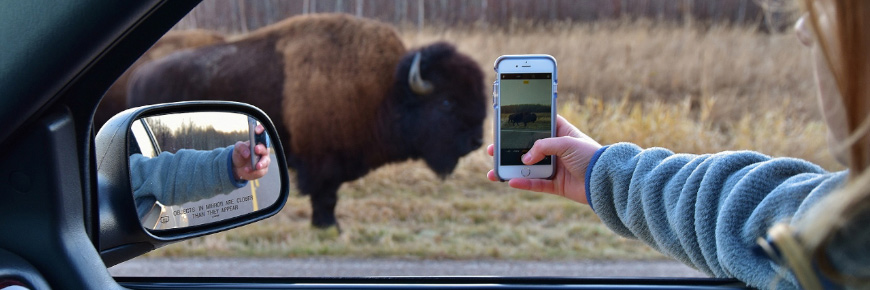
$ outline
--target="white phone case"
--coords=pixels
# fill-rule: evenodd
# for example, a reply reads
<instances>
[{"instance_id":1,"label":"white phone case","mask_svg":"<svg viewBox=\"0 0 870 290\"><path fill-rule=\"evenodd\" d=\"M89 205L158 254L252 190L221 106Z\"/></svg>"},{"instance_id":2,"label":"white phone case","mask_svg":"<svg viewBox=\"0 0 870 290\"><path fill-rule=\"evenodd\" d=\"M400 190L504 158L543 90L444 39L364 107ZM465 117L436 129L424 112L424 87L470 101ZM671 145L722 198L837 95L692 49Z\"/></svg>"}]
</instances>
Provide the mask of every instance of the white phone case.
<instances>
[{"instance_id":1,"label":"white phone case","mask_svg":"<svg viewBox=\"0 0 870 290\"><path fill-rule=\"evenodd\" d=\"M552 155L550 165L501 165L502 136L501 126L517 120L502 120L502 101L499 89L503 89L501 79L502 74L533 73L552 73L552 85L550 101L550 132L548 137L554 137L556 130L556 115L557 85L558 81L556 61L551 55L532 54L530 55L503 55L494 62L494 69L496 73L496 79L493 86L494 130L494 140L495 146L494 155L494 170L497 178L503 182L513 178L539 178L550 179L554 176L557 159ZM544 66L548 70L541 70ZM508 65L516 65L507 68ZM501 64L503 69L499 69Z\"/></svg>"}]
</instances>

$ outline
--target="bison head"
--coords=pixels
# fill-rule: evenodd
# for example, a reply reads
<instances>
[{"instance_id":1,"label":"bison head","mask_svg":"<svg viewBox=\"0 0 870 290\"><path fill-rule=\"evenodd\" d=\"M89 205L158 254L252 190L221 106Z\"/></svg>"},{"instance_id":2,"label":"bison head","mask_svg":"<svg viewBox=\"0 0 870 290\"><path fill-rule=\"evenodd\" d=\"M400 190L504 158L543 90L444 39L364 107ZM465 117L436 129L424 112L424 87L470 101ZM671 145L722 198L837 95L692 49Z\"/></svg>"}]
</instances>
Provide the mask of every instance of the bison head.
<instances>
[{"instance_id":1,"label":"bison head","mask_svg":"<svg viewBox=\"0 0 870 290\"><path fill-rule=\"evenodd\" d=\"M403 57L398 66L396 78L396 88L402 128L400 130L412 157L424 159L428 166L441 177L452 173L460 157L482 146L483 124L486 114L486 99L484 88L483 72L471 58L456 51L455 47L448 43L440 42L410 52Z\"/></svg>"}]
</instances>

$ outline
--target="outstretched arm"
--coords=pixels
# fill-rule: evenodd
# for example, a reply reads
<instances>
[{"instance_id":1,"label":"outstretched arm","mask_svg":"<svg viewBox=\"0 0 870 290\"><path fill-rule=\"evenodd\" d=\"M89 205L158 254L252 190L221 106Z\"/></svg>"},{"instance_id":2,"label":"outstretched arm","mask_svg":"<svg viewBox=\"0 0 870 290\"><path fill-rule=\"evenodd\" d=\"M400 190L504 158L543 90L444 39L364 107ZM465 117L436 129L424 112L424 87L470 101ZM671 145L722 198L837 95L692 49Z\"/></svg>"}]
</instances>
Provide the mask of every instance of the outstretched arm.
<instances>
[{"instance_id":1,"label":"outstretched arm","mask_svg":"<svg viewBox=\"0 0 870 290\"><path fill-rule=\"evenodd\" d=\"M136 153L130 157L131 186L133 190L134 198L152 198L166 205L174 205L211 197L220 194L228 193L245 185L247 181L235 179L232 172L233 165L232 158L234 151L233 146L206 151L182 149L175 153L164 152L153 158L148 158Z\"/></svg>"},{"instance_id":2,"label":"outstretched arm","mask_svg":"<svg viewBox=\"0 0 870 290\"><path fill-rule=\"evenodd\" d=\"M602 149L599 156L589 164L588 184L590 204L606 225L620 235L639 239L660 251L704 272L719 277L735 277L755 287L769 287L768 283L785 271L756 249L756 238L765 237L769 227L778 222L800 219L812 205L845 181L846 172L828 173L818 166L802 160L787 158L773 158L754 152L726 152L710 155L675 154L662 148L642 149L630 143L619 143ZM797 285L790 275L786 275L782 287Z\"/></svg>"}]
</instances>

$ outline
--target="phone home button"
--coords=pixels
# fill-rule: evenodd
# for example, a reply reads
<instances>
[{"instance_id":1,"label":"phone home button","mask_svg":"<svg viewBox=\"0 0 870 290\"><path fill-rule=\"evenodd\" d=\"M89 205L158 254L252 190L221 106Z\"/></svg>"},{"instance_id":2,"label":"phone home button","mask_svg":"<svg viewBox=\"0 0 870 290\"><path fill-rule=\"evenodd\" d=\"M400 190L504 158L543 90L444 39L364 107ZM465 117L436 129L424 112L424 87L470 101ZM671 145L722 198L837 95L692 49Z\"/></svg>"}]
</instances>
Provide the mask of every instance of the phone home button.
<instances>
[{"instance_id":1,"label":"phone home button","mask_svg":"<svg viewBox=\"0 0 870 290\"><path fill-rule=\"evenodd\" d=\"M529 176L531 172L529 168L523 168L521 171L522 176L525 177Z\"/></svg>"}]
</instances>

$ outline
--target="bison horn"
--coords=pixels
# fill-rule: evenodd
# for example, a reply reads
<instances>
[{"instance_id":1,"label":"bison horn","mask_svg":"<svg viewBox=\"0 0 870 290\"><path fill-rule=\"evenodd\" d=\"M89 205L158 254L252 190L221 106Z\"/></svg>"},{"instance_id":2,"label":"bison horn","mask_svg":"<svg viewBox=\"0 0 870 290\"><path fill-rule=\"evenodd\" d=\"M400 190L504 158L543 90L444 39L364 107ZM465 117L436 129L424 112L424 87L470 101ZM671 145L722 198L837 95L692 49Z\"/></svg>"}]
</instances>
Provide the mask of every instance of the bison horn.
<instances>
[{"instance_id":1,"label":"bison horn","mask_svg":"<svg viewBox=\"0 0 870 290\"><path fill-rule=\"evenodd\" d=\"M420 63L421 53L417 52L414 57L411 67L409 71L408 79L411 90L415 93L419 95L426 95L430 94L433 90L433 85L429 82L423 79L422 78L420 72Z\"/></svg>"}]
</instances>

